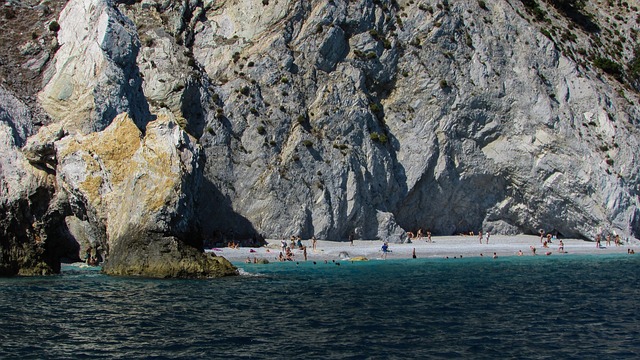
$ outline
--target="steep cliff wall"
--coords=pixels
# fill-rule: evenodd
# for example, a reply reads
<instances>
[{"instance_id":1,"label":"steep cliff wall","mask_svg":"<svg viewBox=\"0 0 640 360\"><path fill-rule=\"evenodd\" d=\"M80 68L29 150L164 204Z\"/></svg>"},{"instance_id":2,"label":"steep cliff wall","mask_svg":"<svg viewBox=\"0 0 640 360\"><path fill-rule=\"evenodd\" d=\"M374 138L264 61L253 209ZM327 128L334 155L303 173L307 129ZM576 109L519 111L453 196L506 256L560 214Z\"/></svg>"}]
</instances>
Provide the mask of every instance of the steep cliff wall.
<instances>
[{"instance_id":1,"label":"steep cliff wall","mask_svg":"<svg viewBox=\"0 0 640 360\"><path fill-rule=\"evenodd\" d=\"M140 36L149 38L137 59L144 75L160 49L153 37L162 27L184 48L193 72L203 74L197 81L175 81L174 89L197 105L171 107L194 124L207 158L205 176L210 185L203 190L203 228L206 235L217 230L235 234L247 223L273 237L296 233L340 240L352 231L365 239L402 233L381 219L391 219L406 229L426 228L445 234L483 228L499 232L536 232L541 228L568 236L591 238L602 229L632 235L638 232L637 188L638 94L630 85L633 80L601 64L604 58L627 63L633 58L633 45L616 40L636 37L637 4L559 8L544 3L512 1L388 2L369 1L291 2L192 2L179 5L149 1L121 9L137 23L155 13L160 22L145 25Z\"/></svg>"},{"instance_id":2,"label":"steep cliff wall","mask_svg":"<svg viewBox=\"0 0 640 360\"><path fill-rule=\"evenodd\" d=\"M3 199L25 197L7 193L8 177L31 171L32 164L55 176L46 189L57 216L46 223L63 220L72 238L97 242L112 250L133 232L153 232L153 223L187 246L190 233L208 239L250 236L256 231L272 238L294 234L339 240L353 232L360 238L404 241L405 230L428 229L438 235L481 229L504 233L536 233L541 228L568 236L590 238L604 230L637 237L640 230L638 166L640 51L637 45L638 2L504 1L333 1L242 0L140 1L70 0L62 10L55 31L59 48L42 72L43 83L38 102L55 124L38 129L39 121L16 137L17 121L5 127L12 156L3 162ZM186 174L197 187L171 185L177 202L154 209L147 186L138 189L123 203L114 200L133 187L115 185L141 178L130 171L118 181L123 159L139 159L141 148L125 146L169 126L153 114L172 112L175 123L196 139L201 169L178 172L174 185ZM141 172L174 173L173 165L135 160ZM178 131L161 135L154 144L174 144ZM127 113L131 120L106 131L118 113ZM123 208L151 217L124 219ZM112 169L107 182L95 173L98 168ZM116 219L122 227L108 227L104 219ZM100 144L103 151L91 150L85 143ZM37 130L22 152L16 150ZM31 165L15 160L23 155Z\"/></svg>"}]
</instances>

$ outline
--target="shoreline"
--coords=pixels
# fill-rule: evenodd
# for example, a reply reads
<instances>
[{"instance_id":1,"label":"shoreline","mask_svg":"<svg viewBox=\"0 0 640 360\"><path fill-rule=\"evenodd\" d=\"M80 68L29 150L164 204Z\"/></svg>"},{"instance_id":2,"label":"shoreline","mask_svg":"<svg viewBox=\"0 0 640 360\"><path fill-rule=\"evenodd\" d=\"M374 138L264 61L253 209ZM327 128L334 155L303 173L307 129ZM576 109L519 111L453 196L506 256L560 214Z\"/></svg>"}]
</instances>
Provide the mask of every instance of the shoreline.
<instances>
[{"instance_id":1,"label":"shoreline","mask_svg":"<svg viewBox=\"0 0 640 360\"><path fill-rule=\"evenodd\" d=\"M533 256L530 246L536 247L536 256L564 256L575 255L626 254L629 248L635 251L640 250L640 241L633 239L628 243L624 242L621 246L615 246L612 240L610 247L603 241L600 248L596 248L596 243L577 239L561 239L555 241L546 248L540 242L539 236L529 235L491 235L488 245L485 238L480 245L478 236L433 236L431 244L424 238L401 244L390 243L386 259L411 259L415 248L416 258L428 258L493 257L495 252L496 257L517 256L519 249L526 256ZM302 241L303 246L307 246L307 261L327 261L351 259L361 257L371 260L383 258L381 248L384 242L380 240L354 240L353 246L347 241L338 242L336 241L318 240L316 250L312 250L312 241L308 239ZM279 239L266 239L267 244L261 247L252 248L248 247L232 248L227 247L208 249L204 251L224 257L232 263L242 263L250 261L265 259L271 262L278 262L278 256L281 250L281 244ZM295 248L293 252L293 262L304 262L303 250ZM559 244L560 240L564 243L564 253L559 251Z\"/></svg>"}]
</instances>

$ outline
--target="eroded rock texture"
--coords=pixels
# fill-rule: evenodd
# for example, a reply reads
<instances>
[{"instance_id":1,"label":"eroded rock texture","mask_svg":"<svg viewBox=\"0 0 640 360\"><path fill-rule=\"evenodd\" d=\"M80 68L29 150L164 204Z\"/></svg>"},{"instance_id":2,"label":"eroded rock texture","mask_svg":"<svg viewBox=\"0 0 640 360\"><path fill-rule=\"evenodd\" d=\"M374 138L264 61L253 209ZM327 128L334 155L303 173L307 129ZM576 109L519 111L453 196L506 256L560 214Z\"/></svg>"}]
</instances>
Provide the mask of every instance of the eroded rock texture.
<instances>
[{"instance_id":1,"label":"eroded rock texture","mask_svg":"<svg viewBox=\"0 0 640 360\"><path fill-rule=\"evenodd\" d=\"M105 263L104 270L107 274L165 277L207 276L234 270L230 265L202 253L202 240L197 228L194 203L200 184L202 165L200 159L200 148L190 136L180 128L170 113L160 115L146 127L144 136L128 115L119 115L104 131L85 135L68 136L56 143L58 163L57 183L68 195L73 214L78 220L85 220L94 240L99 240L97 246L104 250ZM222 270L221 265L228 266Z\"/></svg>"}]
</instances>

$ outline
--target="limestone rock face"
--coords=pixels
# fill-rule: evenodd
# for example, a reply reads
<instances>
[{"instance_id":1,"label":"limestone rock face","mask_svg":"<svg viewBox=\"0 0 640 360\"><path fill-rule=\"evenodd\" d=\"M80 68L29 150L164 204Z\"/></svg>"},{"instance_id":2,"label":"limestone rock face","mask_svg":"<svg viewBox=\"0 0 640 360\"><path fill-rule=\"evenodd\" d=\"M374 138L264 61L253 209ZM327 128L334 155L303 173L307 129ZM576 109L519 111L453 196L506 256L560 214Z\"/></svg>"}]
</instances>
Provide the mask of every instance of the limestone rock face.
<instances>
[{"instance_id":1,"label":"limestone rock face","mask_svg":"<svg viewBox=\"0 0 640 360\"><path fill-rule=\"evenodd\" d=\"M22 163L24 159L19 152L19 148L24 145L28 136L32 135L33 129L31 124L30 113L28 109L18 99L13 96L2 87L0 87L0 150L2 154L0 158L0 190L2 191L0 199L4 205L5 203L18 200L23 195L19 189L19 183L25 176L26 172Z\"/></svg>"},{"instance_id":2,"label":"limestone rock face","mask_svg":"<svg viewBox=\"0 0 640 360\"><path fill-rule=\"evenodd\" d=\"M211 259L202 253L201 239L196 231L194 203L201 177L200 150L192 138L183 131L170 113L164 113L148 125L144 137L130 117L125 114L119 116L102 132L65 137L56 143L58 163L57 172L57 183L67 194L74 214L78 219L85 220L106 260L103 268L106 273L117 275L138 275L155 277L196 276L206 276L233 271L228 264Z\"/></svg>"},{"instance_id":3,"label":"limestone rock face","mask_svg":"<svg viewBox=\"0 0 640 360\"><path fill-rule=\"evenodd\" d=\"M483 229L502 233L536 233L540 228L567 236L591 238L599 231L613 231L635 237L640 229L637 192L638 94L605 77L593 66L584 65L572 55L590 34L578 28L574 46L546 36L527 17L527 10L520 2L498 1L485 10L475 2L454 1L443 4L391 3L333 1L304 4L289 2L287 16L281 16L282 1L266 5L253 4L237 9L232 1L206 10L207 18L196 26L192 54L218 86L209 89L212 104L206 125L211 130L200 138L207 158L205 174L214 189L201 194L226 206L200 209L211 220L202 225L210 231L228 226L239 230L247 222L273 238L293 234L343 240L352 231L362 238L388 238L390 220L408 230L429 229L436 235ZM572 21L550 6L547 11L557 14L558 26L570 29ZM594 20L607 18L600 8L587 4L585 11L595 11ZM245 22L231 19L234 11L242 11ZM260 26L250 26L259 18ZM623 24L623 32L632 30Z\"/></svg>"},{"instance_id":4,"label":"limestone rock face","mask_svg":"<svg viewBox=\"0 0 640 360\"><path fill-rule=\"evenodd\" d=\"M133 117L141 129L149 118L149 112L141 87L142 80L137 69L136 59L140 46L134 24L120 13L109 0L70 0L60 14L58 37L59 48L51 64L44 77L44 87L39 96L41 105L54 120L62 123L67 131L87 133L104 129L117 114L127 112Z\"/></svg>"},{"instance_id":5,"label":"limestone rock face","mask_svg":"<svg viewBox=\"0 0 640 360\"><path fill-rule=\"evenodd\" d=\"M608 56L610 46L619 46L604 34L602 23L627 11L617 5L605 9L590 1L576 11L590 16L576 17L546 3L539 3L549 20L537 23L536 14L521 1L498 1L481 7L479 3L460 1L438 3L343 1L301 3L282 0L257 2L228 1L150 2L122 5L101 12L137 25L125 27L129 37L142 39L137 56L143 91L154 112L167 107L201 143L206 159L202 187L197 203L203 237L244 236L258 231L274 238L294 234L340 240L352 232L361 238L405 239L396 229L429 229L436 235L483 229L503 233L536 233L541 228L568 236L591 238L599 231L613 231L633 237L640 228L637 196L638 94L623 84L634 84L588 59ZM120 50L104 57L125 69L128 52ZM618 61L629 61L633 56L632 46L622 43ZM617 24L621 36L636 34L629 20ZM590 37L601 39L588 58L584 48L595 46ZM549 32L546 23L564 31L563 36Z\"/></svg>"},{"instance_id":6,"label":"limestone rock face","mask_svg":"<svg viewBox=\"0 0 640 360\"><path fill-rule=\"evenodd\" d=\"M438 235L481 229L505 233L536 233L541 228L568 236L591 238L599 231L615 231L631 236L639 231L637 203L637 92L616 90L621 86L603 76L596 67L583 65L572 55L590 34L578 28L576 46L545 37L538 24L532 24L522 2L499 1L484 9L474 2L450 2L440 6L399 2L399 8L387 3L337 1L304 5L290 1L286 17L281 14L282 2L235 7L231 2L204 10L208 17L196 26L192 51L196 60L217 85L205 91L210 97L206 125L210 130L201 139L207 158L205 176L212 185L201 194L227 206L199 210L209 219L204 232L228 227L241 230L248 222L258 231L277 237L297 234L343 240L351 231L363 238L388 238L389 218L406 229L428 228ZM570 30L572 21L550 6L546 10L557 15L557 25ZM595 20L607 18L600 8L587 4L585 11L594 11ZM231 14L242 10L246 26Z\"/></svg>"},{"instance_id":7,"label":"limestone rock face","mask_svg":"<svg viewBox=\"0 0 640 360\"><path fill-rule=\"evenodd\" d=\"M7 150L10 148L18 148L24 145L27 138L33 134L33 126L31 120L31 115L29 109L14 96L0 85L0 123L4 130L5 141L1 142L0 146L4 146L3 150Z\"/></svg>"}]
</instances>

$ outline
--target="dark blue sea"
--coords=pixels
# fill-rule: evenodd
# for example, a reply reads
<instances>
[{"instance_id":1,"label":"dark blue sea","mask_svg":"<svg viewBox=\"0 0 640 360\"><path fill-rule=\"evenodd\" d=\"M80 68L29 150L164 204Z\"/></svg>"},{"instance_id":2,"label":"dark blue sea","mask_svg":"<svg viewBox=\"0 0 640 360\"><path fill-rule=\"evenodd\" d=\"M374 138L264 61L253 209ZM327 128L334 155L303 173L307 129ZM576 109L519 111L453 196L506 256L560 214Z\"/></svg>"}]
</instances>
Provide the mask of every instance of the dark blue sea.
<instances>
[{"instance_id":1,"label":"dark blue sea","mask_svg":"<svg viewBox=\"0 0 640 360\"><path fill-rule=\"evenodd\" d=\"M427 259L349 263L281 263L265 265L237 264L248 275L214 280L161 280L108 277L97 272L66 265L60 276L0 279L0 359L132 359L137 358L178 359L280 359L318 358L323 359L402 359L461 358L484 359L640 359L640 255L593 256L481 258L439 260Z\"/></svg>"}]
</instances>

